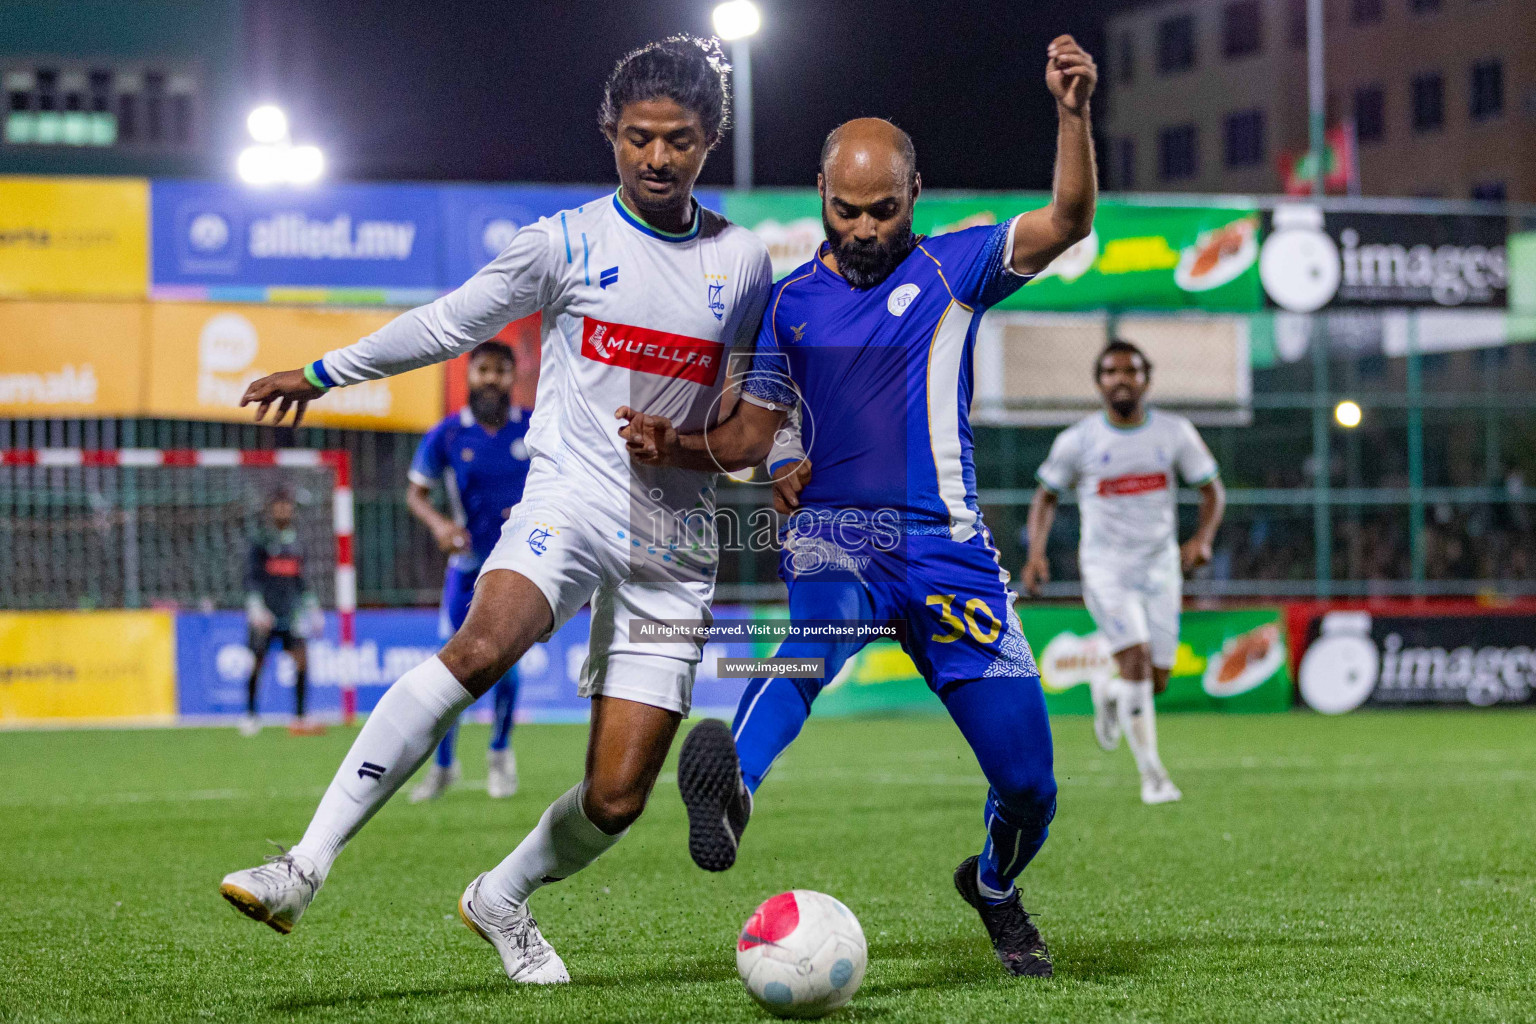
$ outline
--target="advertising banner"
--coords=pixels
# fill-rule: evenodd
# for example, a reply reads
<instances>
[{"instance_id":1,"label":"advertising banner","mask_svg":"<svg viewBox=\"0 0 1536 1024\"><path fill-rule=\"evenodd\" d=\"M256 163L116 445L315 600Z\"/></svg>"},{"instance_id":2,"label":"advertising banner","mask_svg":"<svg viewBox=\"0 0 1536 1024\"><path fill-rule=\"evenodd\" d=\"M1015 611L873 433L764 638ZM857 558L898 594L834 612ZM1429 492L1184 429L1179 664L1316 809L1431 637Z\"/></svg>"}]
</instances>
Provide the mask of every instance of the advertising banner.
<instances>
[{"instance_id":1,"label":"advertising banner","mask_svg":"<svg viewBox=\"0 0 1536 1024\"><path fill-rule=\"evenodd\" d=\"M148 306L141 302L53 302L11 301L0 305L0 417L132 416L141 410Z\"/></svg>"},{"instance_id":2,"label":"advertising banner","mask_svg":"<svg viewBox=\"0 0 1536 1024\"><path fill-rule=\"evenodd\" d=\"M367 712L398 677L437 652L441 645L438 612L430 609L363 609L356 613L357 644L350 655L339 643L339 625L333 613L327 613L323 636L309 642L308 707L318 715L340 714L340 687L349 679L357 686L358 710ZM244 614L233 610L209 613L181 613L176 616L176 669L180 715L189 717L228 716L245 712L246 686L253 661ZM518 722L586 721L590 703L577 695L577 685L587 653L591 616L583 610L545 643L535 644L519 663ZM694 693L694 715L731 718L747 680L717 678L716 663L720 657L751 656L750 644L708 644L697 675ZM274 648L263 669L257 710L264 714L292 714L293 665L287 655ZM492 698L488 694L469 711L472 718L489 719ZM719 606L716 615L741 617L752 614L750 609Z\"/></svg>"},{"instance_id":3,"label":"advertising banner","mask_svg":"<svg viewBox=\"0 0 1536 1024\"><path fill-rule=\"evenodd\" d=\"M1323 212L1319 207L1297 203L1280 205L1270 214L1260 259L1260 274L1265 294L1274 307L1293 312L1309 313L1327 307L1407 307L1503 309L1507 304L1509 281L1506 218L1497 216Z\"/></svg>"},{"instance_id":4,"label":"advertising banner","mask_svg":"<svg viewBox=\"0 0 1536 1024\"><path fill-rule=\"evenodd\" d=\"M1287 710L1292 704L1291 674L1287 660L1286 633L1279 608L1187 612L1182 616L1180 643L1168 691L1158 699L1159 711L1274 712ZM1048 709L1053 714L1092 714L1089 682L1114 676L1114 665L1107 645L1084 608L1060 606L1038 607L1019 606L1020 620L1040 667ZM814 712L819 715L920 712L942 712L942 707L905 653L896 643L878 642L864 648L817 700Z\"/></svg>"},{"instance_id":5,"label":"advertising banner","mask_svg":"<svg viewBox=\"0 0 1536 1024\"><path fill-rule=\"evenodd\" d=\"M156 180L152 190L153 245L152 284L156 298L412 305L434 298L440 290L442 232L439 190L431 186L402 184L332 185L301 189L254 190L233 184Z\"/></svg>"},{"instance_id":6,"label":"advertising banner","mask_svg":"<svg viewBox=\"0 0 1536 1024\"><path fill-rule=\"evenodd\" d=\"M16 725L103 720L171 721L176 712L171 613L153 611L96 611L92 612L0 612L0 724Z\"/></svg>"},{"instance_id":7,"label":"advertising banner","mask_svg":"<svg viewBox=\"0 0 1536 1024\"><path fill-rule=\"evenodd\" d=\"M390 312L164 302L153 304L150 315L147 411L152 415L209 420L245 421L254 413L238 405L249 382L274 371L301 366L329 350L345 346L378 329L393 316ZM442 417L443 371L440 363L394 377L336 390L308 407L306 424L368 429L427 430Z\"/></svg>"},{"instance_id":8,"label":"advertising banner","mask_svg":"<svg viewBox=\"0 0 1536 1024\"><path fill-rule=\"evenodd\" d=\"M1106 199L1099 202L1093 233L1053 262L1043 273L996 308L1065 311L1104 309L1168 309L1191 308L1225 311L1252 311L1263 305L1257 270L1260 217L1254 208L1133 206ZM756 232L768 244L776 279L812 258L825 236L818 194L811 190L777 190L727 194L726 216ZM1046 193L995 193L984 195L930 194L922 197L915 208L913 230L926 236L1000 222L1050 201Z\"/></svg>"},{"instance_id":9,"label":"advertising banner","mask_svg":"<svg viewBox=\"0 0 1536 1024\"><path fill-rule=\"evenodd\" d=\"M0 297L53 296L132 299L145 297L148 281L148 232L149 182L140 179L0 177Z\"/></svg>"},{"instance_id":10,"label":"advertising banner","mask_svg":"<svg viewBox=\"0 0 1536 1024\"><path fill-rule=\"evenodd\" d=\"M1329 611L1310 622L1298 675L1300 695L1311 708L1327 714L1341 714L1362 706L1486 706L1530 703L1536 693L1536 612L1502 612L1485 609L1441 610L1431 608L1416 613L1346 609Z\"/></svg>"},{"instance_id":11,"label":"advertising banner","mask_svg":"<svg viewBox=\"0 0 1536 1024\"><path fill-rule=\"evenodd\" d=\"M1274 712L1287 710L1293 701L1285 628L1280 608L1253 608L1238 610L1184 612L1180 624L1180 640L1167 691L1156 700L1160 711ZM1114 665L1108 645L1083 607L1020 607L1021 620L1039 665L1050 712L1092 714L1090 682L1114 675Z\"/></svg>"}]
</instances>

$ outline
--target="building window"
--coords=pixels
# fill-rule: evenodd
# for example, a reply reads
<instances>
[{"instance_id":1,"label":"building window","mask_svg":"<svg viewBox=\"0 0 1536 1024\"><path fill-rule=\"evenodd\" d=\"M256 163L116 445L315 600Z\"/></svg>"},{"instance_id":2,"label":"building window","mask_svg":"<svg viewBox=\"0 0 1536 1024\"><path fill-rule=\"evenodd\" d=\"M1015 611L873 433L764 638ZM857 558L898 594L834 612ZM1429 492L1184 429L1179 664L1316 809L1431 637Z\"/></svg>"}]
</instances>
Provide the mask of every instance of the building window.
<instances>
[{"instance_id":1,"label":"building window","mask_svg":"<svg viewBox=\"0 0 1536 1024\"><path fill-rule=\"evenodd\" d=\"M1120 40L1118 73L1121 82L1128 83L1134 81L1135 62L1134 37L1128 32L1121 36Z\"/></svg>"},{"instance_id":2,"label":"building window","mask_svg":"<svg viewBox=\"0 0 1536 1024\"><path fill-rule=\"evenodd\" d=\"M1383 5L1382 0L1351 0L1351 22L1358 25L1373 24L1381 21L1383 16Z\"/></svg>"},{"instance_id":3,"label":"building window","mask_svg":"<svg viewBox=\"0 0 1536 1024\"><path fill-rule=\"evenodd\" d=\"M1193 178L1198 172L1197 132L1195 125L1181 125L1163 129L1159 135L1159 174L1163 181L1174 181Z\"/></svg>"},{"instance_id":4,"label":"building window","mask_svg":"<svg viewBox=\"0 0 1536 1024\"><path fill-rule=\"evenodd\" d=\"M1436 72L1414 76L1411 82L1411 106L1413 127L1418 131L1433 131L1442 128L1444 121L1444 92L1442 76Z\"/></svg>"},{"instance_id":5,"label":"building window","mask_svg":"<svg viewBox=\"0 0 1536 1024\"><path fill-rule=\"evenodd\" d=\"M1478 62L1472 66L1471 74L1470 115L1475 121L1499 116L1504 110L1502 63L1497 59Z\"/></svg>"},{"instance_id":6,"label":"building window","mask_svg":"<svg viewBox=\"0 0 1536 1024\"><path fill-rule=\"evenodd\" d=\"M1193 15L1184 15L1163 20L1158 26L1158 68L1160 72L1167 73L1193 68L1196 61L1195 26Z\"/></svg>"},{"instance_id":7,"label":"building window","mask_svg":"<svg viewBox=\"0 0 1536 1024\"><path fill-rule=\"evenodd\" d=\"M1431 13L1439 11L1441 7L1441 0L1409 0L1409 6L1412 11L1416 13Z\"/></svg>"},{"instance_id":8,"label":"building window","mask_svg":"<svg viewBox=\"0 0 1536 1024\"><path fill-rule=\"evenodd\" d=\"M1306 48L1308 31L1307 0L1290 0L1287 15L1287 37L1288 45L1291 50L1301 50Z\"/></svg>"},{"instance_id":9,"label":"building window","mask_svg":"<svg viewBox=\"0 0 1536 1024\"><path fill-rule=\"evenodd\" d=\"M1472 185L1470 195L1471 199L1476 200L1502 202L1507 199L1507 190L1505 181L1486 181Z\"/></svg>"},{"instance_id":10,"label":"building window","mask_svg":"<svg viewBox=\"0 0 1536 1024\"><path fill-rule=\"evenodd\" d=\"M1115 159L1115 186L1122 190L1130 190L1136 188L1136 141L1132 138L1121 138L1116 142Z\"/></svg>"},{"instance_id":11,"label":"building window","mask_svg":"<svg viewBox=\"0 0 1536 1024\"><path fill-rule=\"evenodd\" d=\"M1263 110L1247 110L1228 115L1225 122L1225 162L1228 167L1248 167L1263 163L1265 144L1264 132L1265 122Z\"/></svg>"},{"instance_id":12,"label":"building window","mask_svg":"<svg viewBox=\"0 0 1536 1024\"><path fill-rule=\"evenodd\" d=\"M1225 6L1223 17L1223 49L1225 57L1236 58L1256 53L1262 49L1263 41L1262 9L1258 0L1239 0Z\"/></svg>"},{"instance_id":13,"label":"building window","mask_svg":"<svg viewBox=\"0 0 1536 1024\"><path fill-rule=\"evenodd\" d=\"M1361 142L1376 142L1385 138L1385 124L1384 91L1382 87L1373 85L1356 89L1354 96L1354 116L1357 140Z\"/></svg>"}]
</instances>

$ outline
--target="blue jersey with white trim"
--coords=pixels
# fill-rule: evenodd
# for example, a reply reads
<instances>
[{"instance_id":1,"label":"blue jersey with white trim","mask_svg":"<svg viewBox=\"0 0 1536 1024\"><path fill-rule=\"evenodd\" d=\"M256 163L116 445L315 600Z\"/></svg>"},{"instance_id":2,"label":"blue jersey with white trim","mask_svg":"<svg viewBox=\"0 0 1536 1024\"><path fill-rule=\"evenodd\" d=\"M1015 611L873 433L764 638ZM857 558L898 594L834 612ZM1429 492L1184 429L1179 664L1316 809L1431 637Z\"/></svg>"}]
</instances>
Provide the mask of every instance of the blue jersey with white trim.
<instances>
[{"instance_id":1,"label":"blue jersey with white trim","mask_svg":"<svg viewBox=\"0 0 1536 1024\"><path fill-rule=\"evenodd\" d=\"M986 308L1002 300L1028 280L1007 268L1011 221L1002 225L977 227L920 240L903 262L877 287L860 291L816 257L784 278L773 289L758 337L753 367L743 388L749 400L785 408L801 402L801 432L813 475L800 496L801 507L812 513L878 513L888 524L902 523L907 533L944 534L963 541L974 535L979 520L969 412L973 389L972 358L979 321Z\"/></svg>"},{"instance_id":2,"label":"blue jersey with white trim","mask_svg":"<svg viewBox=\"0 0 1536 1024\"><path fill-rule=\"evenodd\" d=\"M521 500L530 465L530 452L525 439L532 418L526 410L513 406L507 422L493 434L476 421L467 407L443 420L422 438L408 473L410 481L426 487L443 480L453 519L467 530L471 539L470 551L453 556L452 565L461 570L477 569L495 546L509 510Z\"/></svg>"}]
</instances>

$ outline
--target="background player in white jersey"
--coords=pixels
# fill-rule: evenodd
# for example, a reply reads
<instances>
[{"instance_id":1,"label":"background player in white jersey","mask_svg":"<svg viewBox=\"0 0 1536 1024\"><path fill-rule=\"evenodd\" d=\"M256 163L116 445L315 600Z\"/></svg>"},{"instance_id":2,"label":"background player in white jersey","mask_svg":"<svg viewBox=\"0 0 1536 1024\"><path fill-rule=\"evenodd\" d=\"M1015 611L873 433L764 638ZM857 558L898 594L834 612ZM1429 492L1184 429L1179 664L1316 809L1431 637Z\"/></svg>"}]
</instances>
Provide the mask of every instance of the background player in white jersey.
<instances>
[{"instance_id":1,"label":"background player in white jersey","mask_svg":"<svg viewBox=\"0 0 1536 1024\"><path fill-rule=\"evenodd\" d=\"M1113 340L1094 362L1095 379L1105 404L1103 412L1084 419L1058 435L1037 474L1039 483L1028 516L1029 555L1021 579L1033 595L1051 575L1045 552L1060 493L1076 487L1081 518L1079 557L1085 603L1112 650L1119 677L1094 687L1095 731L1101 746L1112 751L1124 732L1140 773L1142 800L1149 804L1177 801L1181 796L1161 762L1157 748L1153 696L1165 691L1177 649L1183 573L1207 563L1226 502L1216 463L1194 427L1182 416L1144 406L1152 368L1143 351L1127 341ZM1201 491L1196 533L1179 546L1176 492L1180 480Z\"/></svg>"},{"instance_id":2,"label":"background player in white jersey","mask_svg":"<svg viewBox=\"0 0 1536 1024\"><path fill-rule=\"evenodd\" d=\"M311 364L254 382L245 394L260 419L275 405L278 420L335 387L397 374L466 352L513 320L542 312L541 371L527 445L533 456L526 488L480 574L466 622L440 653L397 680L370 714L299 844L267 865L228 875L220 890L241 911L286 933L304 911L343 847L427 757L462 710L492 686L534 642L548 637L591 599L593 610L589 653L579 691L593 699L585 779L550 805L535 828L501 864L472 881L458 904L466 924L495 947L513 981L541 983L569 981L564 964L539 931L526 906L532 892L580 870L619 840L642 812L688 704L702 641L639 642L630 624L651 619L709 620L717 556L712 537L688 529L713 517L714 473L634 465L610 424L618 407L640 408L701 430L719 410L729 352L757 331L771 279L769 252L755 235L698 206L690 190L728 120L727 66L717 41L675 37L628 54L609 77L598 120L614 151L621 186L618 192L520 229L504 252L460 289Z\"/></svg>"}]
</instances>

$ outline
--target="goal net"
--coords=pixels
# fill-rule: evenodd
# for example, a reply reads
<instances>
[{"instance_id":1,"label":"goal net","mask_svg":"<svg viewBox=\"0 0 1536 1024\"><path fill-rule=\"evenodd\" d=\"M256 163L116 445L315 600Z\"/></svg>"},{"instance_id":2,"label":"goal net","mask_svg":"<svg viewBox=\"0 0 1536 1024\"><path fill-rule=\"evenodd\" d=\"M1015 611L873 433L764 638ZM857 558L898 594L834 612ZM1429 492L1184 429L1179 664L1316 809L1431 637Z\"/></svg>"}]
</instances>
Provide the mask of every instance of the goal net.
<instances>
[{"instance_id":1,"label":"goal net","mask_svg":"<svg viewBox=\"0 0 1536 1024\"><path fill-rule=\"evenodd\" d=\"M148 608L205 610L243 608L250 543L261 527L270 498L279 491L294 499L294 525L305 553L305 580L323 607L337 610L343 647L354 644L355 576L352 557L352 500L347 452L291 449L277 451L116 449L0 449L0 599L0 610ZM351 687L343 686L343 709L352 711Z\"/></svg>"}]
</instances>

